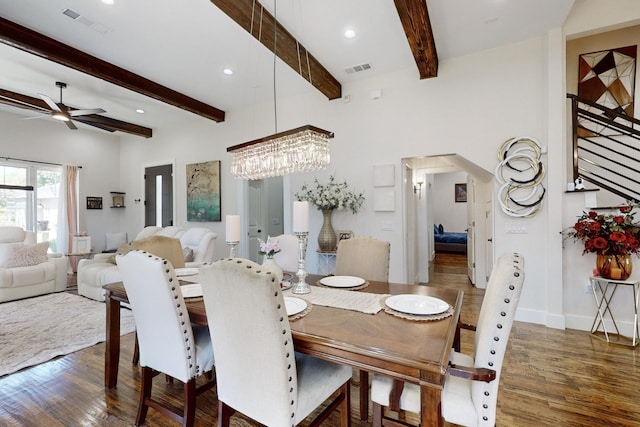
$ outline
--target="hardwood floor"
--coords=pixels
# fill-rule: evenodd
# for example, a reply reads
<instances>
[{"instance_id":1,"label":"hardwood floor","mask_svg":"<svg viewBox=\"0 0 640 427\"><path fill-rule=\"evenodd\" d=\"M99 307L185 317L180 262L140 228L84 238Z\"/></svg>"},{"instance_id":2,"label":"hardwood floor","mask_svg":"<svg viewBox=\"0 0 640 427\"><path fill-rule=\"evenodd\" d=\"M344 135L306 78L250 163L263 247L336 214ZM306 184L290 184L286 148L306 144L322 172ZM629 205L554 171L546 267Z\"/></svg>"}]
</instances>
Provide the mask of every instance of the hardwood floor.
<instances>
[{"instance_id":1,"label":"hardwood floor","mask_svg":"<svg viewBox=\"0 0 640 427\"><path fill-rule=\"evenodd\" d=\"M498 426L640 426L640 358L636 349L606 343L593 338L583 331L548 329L542 326L515 322L502 372L497 420ZM131 364L133 333L123 337L119 381L116 389L108 390L103 387L104 344L99 344L29 369L0 378L0 426L52 427L87 426L133 426L136 411L140 370ZM482 301L483 291L470 286L466 274L466 257L455 254L437 254L430 286L451 286L465 290L463 321L475 323ZM198 398L196 426L210 426L216 423L217 403L215 389ZM182 387L180 383L166 384L162 375L154 379L154 389L167 401L180 406ZM150 409L146 426L174 426L178 424ZM357 389L355 384L352 391L353 425L359 425ZM473 335L463 334L463 351L472 353ZM237 415L232 418L233 426L254 426L250 420ZM339 424L335 413L326 424L331 427ZM525 280L525 286L537 285Z\"/></svg>"}]
</instances>

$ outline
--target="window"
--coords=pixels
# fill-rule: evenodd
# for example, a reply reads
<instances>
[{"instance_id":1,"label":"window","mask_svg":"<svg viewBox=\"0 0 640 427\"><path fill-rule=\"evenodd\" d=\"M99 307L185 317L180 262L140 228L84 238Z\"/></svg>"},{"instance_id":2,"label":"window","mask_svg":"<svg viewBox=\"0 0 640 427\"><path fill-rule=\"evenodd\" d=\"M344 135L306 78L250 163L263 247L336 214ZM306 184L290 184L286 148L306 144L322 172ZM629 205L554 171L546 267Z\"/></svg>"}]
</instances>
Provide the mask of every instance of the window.
<instances>
[{"instance_id":1,"label":"window","mask_svg":"<svg viewBox=\"0 0 640 427\"><path fill-rule=\"evenodd\" d=\"M0 225L14 225L37 233L37 242L49 241L51 251L56 252L56 240L59 203L61 188L62 170L61 166L34 164L33 163L8 161L0 162Z\"/></svg>"}]
</instances>

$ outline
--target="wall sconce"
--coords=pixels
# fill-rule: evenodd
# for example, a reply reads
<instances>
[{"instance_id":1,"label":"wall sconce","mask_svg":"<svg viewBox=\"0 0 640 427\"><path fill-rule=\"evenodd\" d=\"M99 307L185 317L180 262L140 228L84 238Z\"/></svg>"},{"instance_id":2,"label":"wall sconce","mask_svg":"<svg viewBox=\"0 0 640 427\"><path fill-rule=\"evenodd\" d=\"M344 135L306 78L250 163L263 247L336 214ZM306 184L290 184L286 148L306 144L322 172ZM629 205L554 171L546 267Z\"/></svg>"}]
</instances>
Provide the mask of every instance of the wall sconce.
<instances>
[{"instance_id":1,"label":"wall sconce","mask_svg":"<svg viewBox=\"0 0 640 427\"><path fill-rule=\"evenodd\" d=\"M413 188L414 190L414 194L418 193L419 197L420 200L421 198L421 188L424 182L422 181L416 182L417 186L415 184Z\"/></svg>"}]
</instances>

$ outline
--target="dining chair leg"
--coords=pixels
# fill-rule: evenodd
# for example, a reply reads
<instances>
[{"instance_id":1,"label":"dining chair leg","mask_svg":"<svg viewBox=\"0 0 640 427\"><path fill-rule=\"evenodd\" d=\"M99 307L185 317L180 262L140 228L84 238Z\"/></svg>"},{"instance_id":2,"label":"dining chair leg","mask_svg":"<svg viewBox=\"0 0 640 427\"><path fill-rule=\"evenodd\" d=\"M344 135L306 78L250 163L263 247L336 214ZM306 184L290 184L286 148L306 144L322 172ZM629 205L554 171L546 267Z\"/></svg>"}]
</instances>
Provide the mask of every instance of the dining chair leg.
<instances>
[{"instance_id":1,"label":"dining chair leg","mask_svg":"<svg viewBox=\"0 0 640 427\"><path fill-rule=\"evenodd\" d=\"M360 418L362 422L368 422L368 414L369 392L369 374L367 371L361 370L359 371L360 385Z\"/></svg>"},{"instance_id":2,"label":"dining chair leg","mask_svg":"<svg viewBox=\"0 0 640 427\"><path fill-rule=\"evenodd\" d=\"M142 370L138 411L135 424L138 426L144 423L148 410L147 399L151 397L152 382L154 375L153 370L147 367L143 367Z\"/></svg>"},{"instance_id":3,"label":"dining chair leg","mask_svg":"<svg viewBox=\"0 0 640 427\"><path fill-rule=\"evenodd\" d=\"M383 409L382 405L379 404L375 402L373 402L373 418L372 427L382 427L382 413Z\"/></svg>"},{"instance_id":4,"label":"dining chair leg","mask_svg":"<svg viewBox=\"0 0 640 427\"><path fill-rule=\"evenodd\" d=\"M229 427L230 423L230 418L235 412L235 410L227 405L223 402L219 400L218 409L218 422L217 427Z\"/></svg>"},{"instance_id":5,"label":"dining chair leg","mask_svg":"<svg viewBox=\"0 0 640 427\"><path fill-rule=\"evenodd\" d=\"M192 427L195 421L196 403L196 382L195 378L193 378L184 384L184 402L183 427Z\"/></svg>"},{"instance_id":6,"label":"dining chair leg","mask_svg":"<svg viewBox=\"0 0 640 427\"><path fill-rule=\"evenodd\" d=\"M344 398L340 406L340 423L341 427L350 427L350 412L351 400L350 396L351 382L349 381L342 386L342 392L344 394Z\"/></svg>"},{"instance_id":7,"label":"dining chair leg","mask_svg":"<svg viewBox=\"0 0 640 427\"><path fill-rule=\"evenodd\" d=\"M132 364L134 365L138 365L139 361L139 345L138 340L137 333L135 333L134 350L132 360Z\"/></svg>"}]
</instances>

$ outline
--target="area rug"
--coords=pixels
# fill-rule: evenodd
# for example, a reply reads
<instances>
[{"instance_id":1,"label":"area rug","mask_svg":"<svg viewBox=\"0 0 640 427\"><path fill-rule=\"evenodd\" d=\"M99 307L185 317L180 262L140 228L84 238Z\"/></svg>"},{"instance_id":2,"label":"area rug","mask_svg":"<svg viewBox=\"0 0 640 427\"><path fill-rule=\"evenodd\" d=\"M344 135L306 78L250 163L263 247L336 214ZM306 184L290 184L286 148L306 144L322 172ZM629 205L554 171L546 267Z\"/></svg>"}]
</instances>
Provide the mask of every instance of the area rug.
<instances>
[{"instance_id":1,"label":"area rug","mask_svg":"<svg viewBox=\"0 0 640 427\"><path fill-rule=\"evenodd\" d=\"M105 304L76 295L62 292L12 302L0 303L0 376L6 375L15 371L47 361L57 356L68 354L104 341L106 337L106 313ZM130 309L121 308L121 335L134 331L136 326Z\"/></svg>"}]
</instances>

